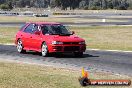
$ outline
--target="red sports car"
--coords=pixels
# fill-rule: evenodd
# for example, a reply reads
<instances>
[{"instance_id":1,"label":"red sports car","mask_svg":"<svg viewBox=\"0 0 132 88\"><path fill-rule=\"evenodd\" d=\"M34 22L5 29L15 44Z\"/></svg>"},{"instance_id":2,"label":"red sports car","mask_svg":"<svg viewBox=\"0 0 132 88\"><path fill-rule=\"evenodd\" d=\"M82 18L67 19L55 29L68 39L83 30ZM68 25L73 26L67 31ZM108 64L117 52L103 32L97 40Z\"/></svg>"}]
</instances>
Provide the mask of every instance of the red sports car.
<instances>
[{"instance_id":1,"label":"red sports car","mask_svg":"<svg viewBox=\"0 0 132 88\"><path fill-rule=\"evenodd\" d=\"M42 56L46 56L50 53L54 53L58 52L63 53L67 52L74 53L75 56L82 56L86 49L86 47L85 40L81 38L77 37L79 36L74 35L74 32L70 32L66 27L59 23L49 22L31 22L27 23L17 32L16 37L15 43L17 47L18 52L20 53L24 53L28 50L40 52L42 53Z\"/></svg>"}]
</instances>

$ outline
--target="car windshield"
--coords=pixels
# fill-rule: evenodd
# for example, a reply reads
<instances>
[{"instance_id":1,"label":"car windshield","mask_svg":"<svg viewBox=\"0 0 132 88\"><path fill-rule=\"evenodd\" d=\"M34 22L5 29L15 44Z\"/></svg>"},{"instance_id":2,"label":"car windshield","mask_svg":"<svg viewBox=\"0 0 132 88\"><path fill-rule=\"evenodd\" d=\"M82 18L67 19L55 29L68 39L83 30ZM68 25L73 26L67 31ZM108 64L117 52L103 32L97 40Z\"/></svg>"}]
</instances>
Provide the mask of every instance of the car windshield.
<instances>
[{"instance_id":1,"label":"car windshield","mask_svg":"<svg viewBox=\"0 0 132 88\"><path fill-rule=\"evenodd\" d=\"M41 28L43 34L46 35L44 34L57 35L71 35L71 33L65 26L61 25L42 25Z\"/></svg>"}]
</instances>

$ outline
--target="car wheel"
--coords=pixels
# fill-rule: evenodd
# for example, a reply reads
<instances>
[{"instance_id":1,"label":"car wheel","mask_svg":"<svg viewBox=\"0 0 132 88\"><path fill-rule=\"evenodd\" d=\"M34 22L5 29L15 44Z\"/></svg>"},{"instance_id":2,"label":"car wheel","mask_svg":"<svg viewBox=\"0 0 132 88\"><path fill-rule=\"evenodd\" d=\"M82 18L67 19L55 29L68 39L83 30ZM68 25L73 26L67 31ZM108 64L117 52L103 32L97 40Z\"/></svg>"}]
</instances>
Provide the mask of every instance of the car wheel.
<instances>
[{"instance_id":1,"label":"car wheel","mask_svg":"<svg viewBox=\"0 0 132 88\"><path fill-rule=\"evenodd\" d=\"M23 49L23 44L21 40L19 39L17 43L17 51L20 53L26 53L26 50Z\"/></svg>"},{"instance_id":2,"label":"car wheel","mask_svg":"<svg viewBox=\"0 0 132 88\"><path fill-rule=\"evenodd\" d=\"M48 54L48 48L45 42L42 44L42 47L41 52L43 57L47 56Z\"/></svg>"},{"instance_id":3,"label":"car wheel","mask_svg":"<svg viewBox=\"0 0 132 88\"><path fill-rule=\"evenodd\" d=\"M83 52L74 52L74 56L77 57L82 57L83 56Z\"/></svg>"}]
</instances>

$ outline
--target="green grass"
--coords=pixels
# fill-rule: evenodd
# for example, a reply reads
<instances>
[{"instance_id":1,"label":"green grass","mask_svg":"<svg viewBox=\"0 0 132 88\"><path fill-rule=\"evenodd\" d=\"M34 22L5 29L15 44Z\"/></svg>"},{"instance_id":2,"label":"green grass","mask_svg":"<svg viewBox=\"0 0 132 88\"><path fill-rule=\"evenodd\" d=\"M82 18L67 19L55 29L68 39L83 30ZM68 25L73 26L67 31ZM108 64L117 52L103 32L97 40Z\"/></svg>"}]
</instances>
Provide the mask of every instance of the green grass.
<instances>
[{"instance_id":1,"label":"green grass","mask_svg":"<svg viewBox=\"0 0 132 88\"><path fill-rule=\"evenodd\" d=\"M25 17L21 16L17 16L19 17L13 16L0 16L0 22L29 22L29 21L33 22L36 21L34 22L39 21L43 21L56 22L72 22L77 19L75 18L60 18L46 17L27 17L23 16Z\"/></svg>"},{"instance_id":2,"label":"green grass","mask_svg":"<svg viewBox=\"0 0 132 88\"><path fill-rule=\"evenodd\" d=\"M76 35L78 35L86 40L87 46L88 44L87 48L92 48L103 49L120 50L131 50L132 52L132 31L130 26L103 26L105 27L97 26L94 26L90 27L71 27L71 30L75 31ZM7 43L14 43L15 35L19 28L17 27L0 27L0 43L4 44Z\"/></svg>"},{"instance_id":3,"label":"green grass","mask_svg":"<svg viewBox=\"0 0 132 88\"><path fill-rule=\"evenodd\" d=\"M79 77L81 73L80 71L71 70L67 69L62 69L50 67L40 66L34 65L30 65L19 63L12 63L1 61L0 62L0 88L82 88L79 83L78 80ZM90 79L120 79L131 79L131 77L123 76L116 76L111 74L105 73L89 73L90 77ZM102 86L104 87L97 87L100 88L129 88L127 87L116 87L118 86L112 87L106 87ZM96 88L93 86L89 87L85 87L88 88ZM128 87L130 88L132 86Z\"/></svg>"},{"instance_id":4,"label":"green grass","mask_svg":"<svg viewBox=\"0 0 132 88\"><path fill-rule=\"evenodd\" d=\"M33 66L21 64L8 63L0 62L0 88L75 88L80 87L79 82L78 84L76 77L77 79L77 74L75 77L74 75L71 71L67 70L53 68L37 66ZM75 81L72 81L73 80Z\"/></svg>"},{"instance_id":5,"label":"green grass","mask_svg":"<svg viewBox=\"0 0 132 88\"><path fill-rule=\"evenodd\" d=\"M17 27L0 27L0 43L4 44L9 43L14 43L15 39L15 35L19 28Z\"/></svg>"}]
</instances>

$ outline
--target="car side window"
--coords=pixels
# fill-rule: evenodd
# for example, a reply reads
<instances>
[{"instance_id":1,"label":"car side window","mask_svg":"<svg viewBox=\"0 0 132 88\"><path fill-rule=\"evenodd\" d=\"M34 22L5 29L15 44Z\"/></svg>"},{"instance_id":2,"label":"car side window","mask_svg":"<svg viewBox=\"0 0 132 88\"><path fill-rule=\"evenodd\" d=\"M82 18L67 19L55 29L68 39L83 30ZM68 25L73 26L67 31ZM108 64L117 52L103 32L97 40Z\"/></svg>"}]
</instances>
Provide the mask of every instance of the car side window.
<instances>
[{"instance_id":1,"label":"car side window","mask_svg":"<svg viewBox=\"0 0 132 88\"><path fill-rule=\"evenodd\" d=\"M35 24L32 30L32 34L33 33L36 31L40 31L38 29L38 25Z\"/></svg>"},{"instance_id":2,"label":"car side window","mask_svg":"<svg viewBox=\"0 0 132 88\"><path fill-rule=\"evenodd\" d=\"M44 35L47 34L51 34L50 29L48 26L42 26L41 28L42 32Z\"/></svg>"},{"instance_id":3,"label":"car side window","mask_svg":"<svg viewBox=\"0 0 132 88\"><path fill-rule=\"evenodd\" d=\"M31 24L23 31L27 33L32 33L33 31L34 26L35 25Z\"/></svg>"}]
</instances>

